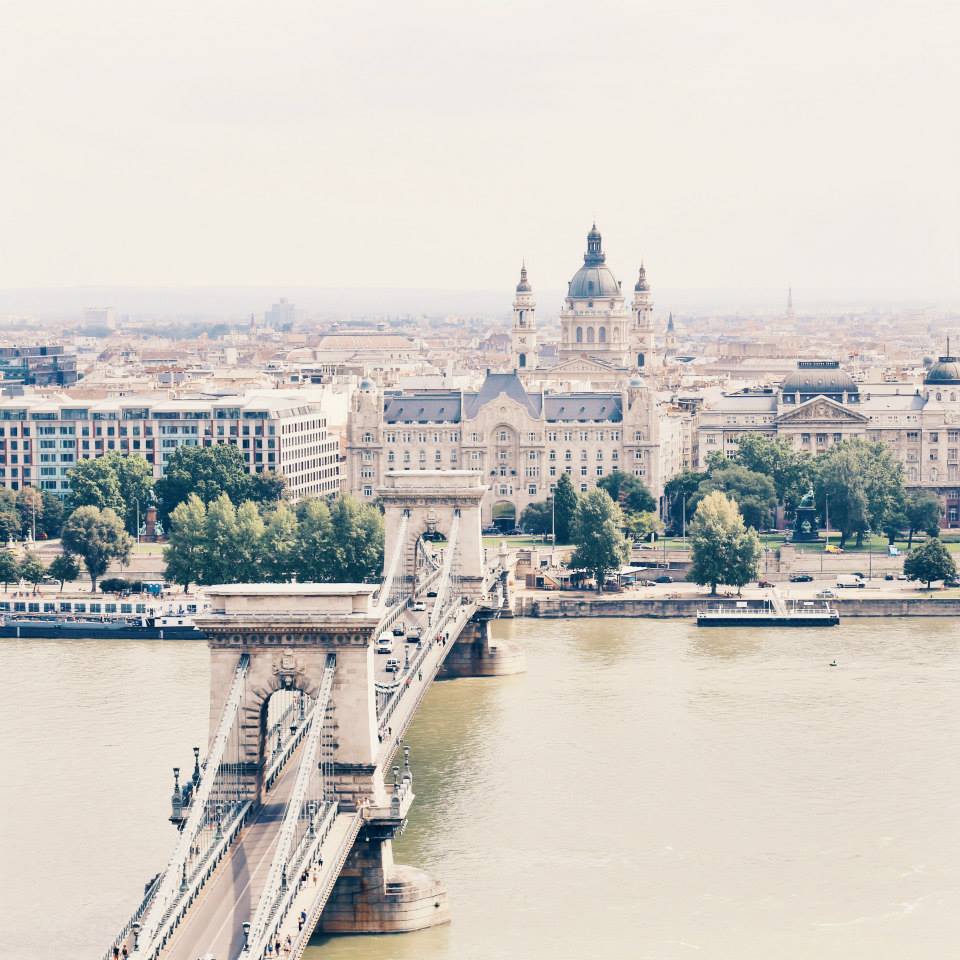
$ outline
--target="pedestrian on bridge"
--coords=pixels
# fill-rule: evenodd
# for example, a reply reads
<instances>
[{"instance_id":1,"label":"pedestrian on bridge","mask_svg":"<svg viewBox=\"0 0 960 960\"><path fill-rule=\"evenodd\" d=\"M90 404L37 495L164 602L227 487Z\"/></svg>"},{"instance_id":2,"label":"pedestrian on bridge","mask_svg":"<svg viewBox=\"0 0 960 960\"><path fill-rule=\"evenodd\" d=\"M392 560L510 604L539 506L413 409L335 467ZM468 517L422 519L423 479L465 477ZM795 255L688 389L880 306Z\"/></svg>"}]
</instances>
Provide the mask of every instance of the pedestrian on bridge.
<instances>
[{"instance_id":1,"label":"pedestrian on bridge","mask_svg":"<svg viewBox=\"0 0 960 960\"><path fill-rule=\"evenodd\" d=\"M300 914L298 926L298 931L302 931L307 919L307 915L305 911L302 910Z\"/></svg>"}]
</instances>

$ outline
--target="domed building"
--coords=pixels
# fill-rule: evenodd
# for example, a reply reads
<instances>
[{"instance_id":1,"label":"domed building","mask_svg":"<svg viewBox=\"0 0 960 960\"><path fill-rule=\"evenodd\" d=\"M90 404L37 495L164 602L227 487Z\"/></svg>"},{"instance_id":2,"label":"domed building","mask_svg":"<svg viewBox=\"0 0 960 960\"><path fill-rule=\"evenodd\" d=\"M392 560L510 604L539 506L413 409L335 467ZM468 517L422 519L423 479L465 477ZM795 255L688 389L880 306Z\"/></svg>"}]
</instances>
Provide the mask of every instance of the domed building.
<instances>
[{"instance_id":1,"label":"domed building","mask_svg":"<svg viewBox=\"0 0 960 960\"><path fill-rule=\"evenodd\" d=\"M567 295L560 315L561 333L559 356L561 363L579 358L588 358L621 370L628 370L645 366L649 361L653 349L652 330L652 306L645 268L641 266L631 311L626 308L620 282L606 263L601 234L594 223L587 235L587 246L582 265L569 281Z\"/></svg>"}]
</instances>

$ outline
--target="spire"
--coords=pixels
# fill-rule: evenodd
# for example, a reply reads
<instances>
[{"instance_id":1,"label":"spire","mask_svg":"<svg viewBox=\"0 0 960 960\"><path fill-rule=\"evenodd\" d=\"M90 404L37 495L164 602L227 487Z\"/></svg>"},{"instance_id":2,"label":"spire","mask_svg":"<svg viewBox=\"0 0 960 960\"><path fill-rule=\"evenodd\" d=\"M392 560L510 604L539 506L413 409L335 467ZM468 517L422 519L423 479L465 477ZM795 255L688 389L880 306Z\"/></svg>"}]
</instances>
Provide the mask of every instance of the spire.
<instances>
[{"instance_id":1,"label":"spire","mask_svg":"<svg viewBox=\"0 0 960 960\"><path fill-rule=\"evenodd\" d=\"M641 261L638 280L635 286L635 292L648 292L650 288L646 278L646 273L644 263Z\"/></svg>"},{"instance_id":2,"label":"spire","mask_svg":"<svg viewBox=\"0 0 960 960\"><path fill-rule=\"evenodd\" d=\"M673 322L672 312L670 312L668 317L667 332L675 332L674 321Z\"/></svg>"},{"instance_id":3,"label":"spire","mask_svg":"<svg viewBox=\"0 0 960 960\"><path fill-rule=\"evenodd\" d=\"M516 287L516 293L527 293L531 292L531 287L528 281L527 271L524 260L522 264L520 275L520 280Z\"/></svg>"},{"instance_id":4,"label":"spire","mask_svg":"<svg viewBox=\"0 0 960 960\"><path fill-rule=\"evenodd\" d=\"M605 255L602 251L602 237L594 222L587 236L587 251L584 256L584 263L591 265L596 265L605 262Z\"/></svg>"}]
</instances>

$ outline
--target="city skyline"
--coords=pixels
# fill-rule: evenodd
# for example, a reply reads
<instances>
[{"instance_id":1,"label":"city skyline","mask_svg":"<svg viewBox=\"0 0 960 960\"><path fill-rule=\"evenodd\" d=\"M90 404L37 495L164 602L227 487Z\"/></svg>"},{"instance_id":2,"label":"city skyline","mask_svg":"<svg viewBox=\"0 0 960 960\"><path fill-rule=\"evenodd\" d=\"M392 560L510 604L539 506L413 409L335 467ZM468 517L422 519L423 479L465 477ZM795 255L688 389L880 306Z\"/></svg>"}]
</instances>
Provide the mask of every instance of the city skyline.
<instances>
[{"instance_id":1,"label":"city skyline","mask_svg":"<svg viewBox=\"0 0 960 960\"><path fill-rule=\"evenodd\" d=\"M831 7L819 3L784 13L743 0L722 11L700 2L680 12L663 3L601 5L593 15L600 30L582 29L581 9L567 4L548 19L530 3L474 13L459 5L323 10L295 1L268 15L251 5L171 6L157 24L114 1L82 12L60 4L55 31L42 10L18 10L0 72L19 96L4 113L11 150L0 161L0 174L9 187L0 290L94 285L175 287L257 285L284 288L492 291L505 290L525 257L537 289L560 291L574 271L582 235L596 217L618 276L628 279L644 258L658 292L681 297L692 291L769 291L781 303L791 282L800 300L958 302L957 194L951 184L960 146L955 126L943 123L938 95L960 79L946 40L960 15L946 4Z\"/></svg>"}]
</instances>

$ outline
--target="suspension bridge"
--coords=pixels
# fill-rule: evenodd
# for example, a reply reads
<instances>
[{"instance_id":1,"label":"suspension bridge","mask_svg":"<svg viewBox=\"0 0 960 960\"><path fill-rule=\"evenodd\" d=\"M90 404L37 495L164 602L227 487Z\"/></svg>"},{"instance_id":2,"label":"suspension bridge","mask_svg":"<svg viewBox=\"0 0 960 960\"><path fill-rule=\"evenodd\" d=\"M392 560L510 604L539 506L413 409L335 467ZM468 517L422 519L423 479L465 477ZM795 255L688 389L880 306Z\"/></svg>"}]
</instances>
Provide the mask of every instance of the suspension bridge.
<instances>
[{"instance_id":1,"label":"suspension bridge","mask_svg":"<svg viewBox=\"0 0 960 960\"><path fill-rule=\"evenodd\" d=\"M207 636L211 654L210 733L205 753L194 747L192 767L174 768L170 818L177 830L170 860L145 885L142 901L102 956L107 960L125 951L143 960L260 960L268 956L301 957L313 933L405 932L445 922L450 915L444 887L422 871L393 863L392 840L403 828L415 794L409 754L401 739L436 676L495 675L523 670L522 655L489 637L489 622L508 604L506 573L499 559L487 562L481 540L480 503L485 490L479 474L469 471L390 473L381 492L386 528L383 580L378 584L279 584L233 585L210 588L211 611L197 623Z\"/></svg>"}]
</instances>

